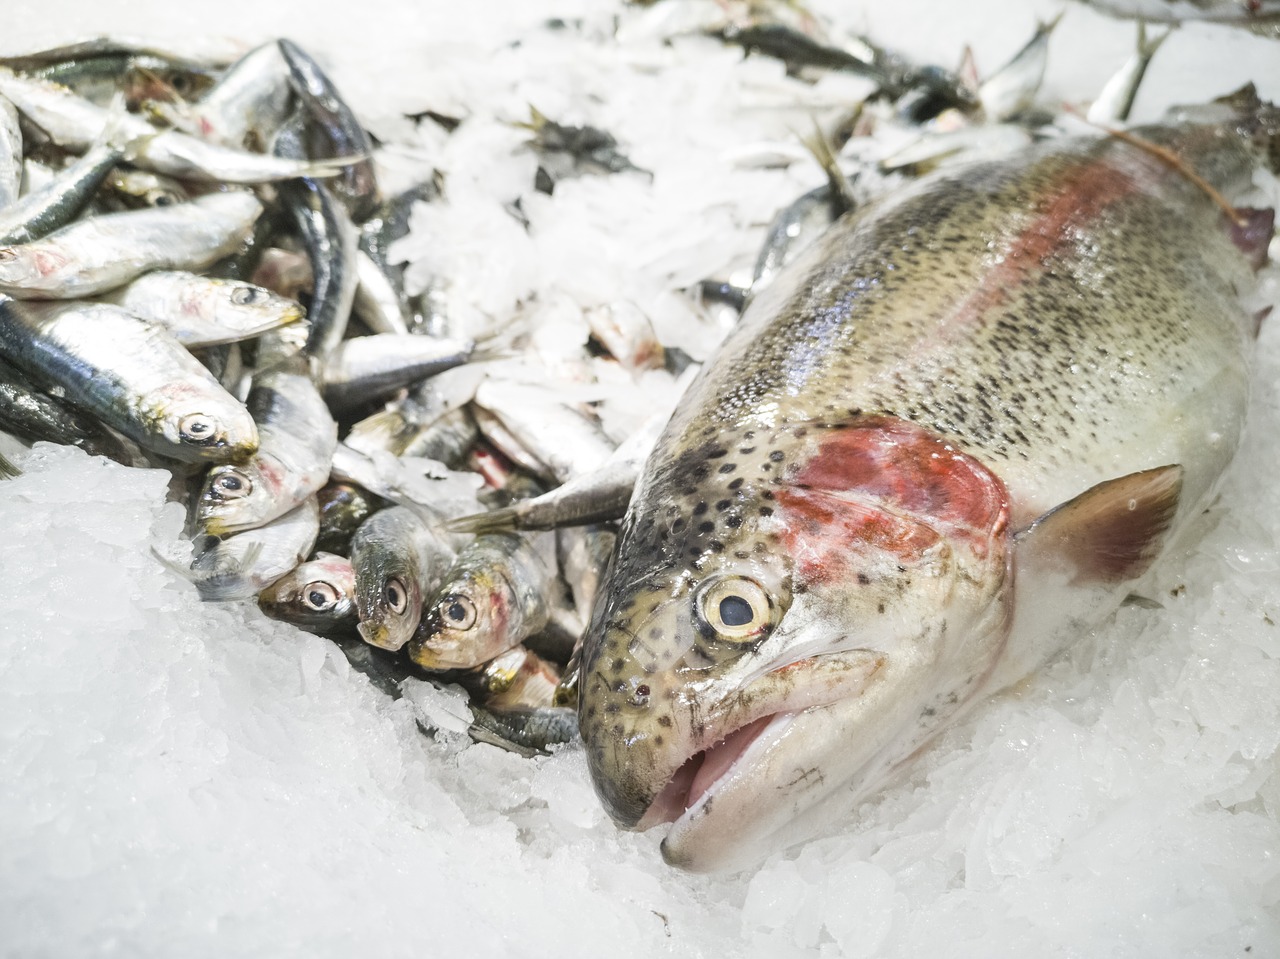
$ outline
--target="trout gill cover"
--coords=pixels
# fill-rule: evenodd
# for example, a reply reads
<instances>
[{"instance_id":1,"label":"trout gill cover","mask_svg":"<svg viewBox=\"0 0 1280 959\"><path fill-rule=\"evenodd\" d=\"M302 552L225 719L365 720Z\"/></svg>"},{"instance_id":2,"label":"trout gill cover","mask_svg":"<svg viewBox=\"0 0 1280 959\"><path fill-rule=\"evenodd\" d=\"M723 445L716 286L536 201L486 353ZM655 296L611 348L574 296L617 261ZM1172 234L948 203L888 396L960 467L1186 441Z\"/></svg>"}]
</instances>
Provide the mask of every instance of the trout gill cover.
<instances>
[{"instance_id":1,"label":"trout gill cover","mask_svg":"<svg viewBox=\"0 0 1280 959\"><path fill-rule=\"evenodd\" d=\"M759 296L682 401L642 474L584 643L580 724L596 789L616 823L632 829L674 822L662 846L668 862L700 872L741 867L806 834L805 816L829 799L867 797L968 707L1031 672L1116 608L1166 544L1204 507L1238 442L1246 405L1249 356L1257 320L1242 303L1257 251L1189 170L1229 197L1245 193L1276 132L1275 109L1255 105L1247 115L1138 129L1147 146L1108 136L1059 139L1004 159L937 174L842 220ZM1269 227L1271 212L1247 211L1240 217Z\"/></svg>"}]
</instances>

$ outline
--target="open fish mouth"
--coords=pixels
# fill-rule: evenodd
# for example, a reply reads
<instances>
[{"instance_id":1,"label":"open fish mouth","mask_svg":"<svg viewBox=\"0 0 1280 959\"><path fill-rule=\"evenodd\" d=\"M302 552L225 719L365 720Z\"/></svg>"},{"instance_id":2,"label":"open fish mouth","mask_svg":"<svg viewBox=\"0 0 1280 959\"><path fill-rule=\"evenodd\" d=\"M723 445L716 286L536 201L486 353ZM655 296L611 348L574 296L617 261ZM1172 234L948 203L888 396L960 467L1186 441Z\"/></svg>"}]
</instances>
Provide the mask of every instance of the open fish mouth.
<instances>
[{"instance_id":1,"label":"open fish mouth","mask_svg":"<svg viewBox=\"0 0 1280 959\"><path fill-rule=\"evenodd\" d=\"M679 767L648 807L635 828L641 831L666 823L675 822L685 816L706 797L725 776L731 775L742 761L751 762L746 756L752 745L762 738L772 741L797 713L793 712L779 712L760 717L730 732L710 746L696 752ZM769 736L770 727L775 727L773 736Z\"/></svg>"}]
</instances>

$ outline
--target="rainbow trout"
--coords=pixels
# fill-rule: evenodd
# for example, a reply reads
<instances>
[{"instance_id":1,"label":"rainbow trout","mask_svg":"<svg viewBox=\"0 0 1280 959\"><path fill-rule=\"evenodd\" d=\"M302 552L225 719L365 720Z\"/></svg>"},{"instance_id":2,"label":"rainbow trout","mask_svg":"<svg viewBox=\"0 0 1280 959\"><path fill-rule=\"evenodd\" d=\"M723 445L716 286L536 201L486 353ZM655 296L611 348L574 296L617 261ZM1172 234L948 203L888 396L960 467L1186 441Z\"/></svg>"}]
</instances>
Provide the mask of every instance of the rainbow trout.
<instances>
[{"instance_id":1,"label":"rainbow trout","mask_svg":"<svg viewBox=\"0 0 1280 959\"><path fill-rule=\"evenodd\" d=\"M662 847L668 863L698 872L739 868L811 833L814 821L881 788L922 746L982 698L1026 676L1115 609L1168 541L1201 510L1237 446L1246 407L1249 359L1258 319L1244 301L1271 235L1274 211L1238 210L1230 218L1212 192L1243 197L1257 165L1280 158L1280 111L1255 102L1238 113L1222 106L1134 132L1147 146L1105 135L1054 140L1004 159L941 172L843 218L759 295L680 404L642 472L584 643L579 718L594 787L617 825L635 830L672 822Z\"/></svg>"}]
</instances>

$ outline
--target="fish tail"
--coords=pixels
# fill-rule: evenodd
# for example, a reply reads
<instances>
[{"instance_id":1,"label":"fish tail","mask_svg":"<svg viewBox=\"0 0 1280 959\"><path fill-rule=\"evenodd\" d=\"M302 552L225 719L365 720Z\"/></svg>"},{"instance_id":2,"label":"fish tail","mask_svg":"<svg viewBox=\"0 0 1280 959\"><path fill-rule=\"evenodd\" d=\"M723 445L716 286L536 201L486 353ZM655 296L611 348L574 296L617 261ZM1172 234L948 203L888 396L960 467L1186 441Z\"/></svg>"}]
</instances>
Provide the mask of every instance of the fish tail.
<instances>
[{"instance_id":1,"label":"fish tail","mask_svg":"<svg viewBox=\"0 0 1280 959\"><path fill-rule=\"evenodd\" d=\"M443 528L448 532L482 535L491 533L511 531L519 528L519 513L513 506L501 509L454 518L444 523Z\"/></svg>"}]
</instances>

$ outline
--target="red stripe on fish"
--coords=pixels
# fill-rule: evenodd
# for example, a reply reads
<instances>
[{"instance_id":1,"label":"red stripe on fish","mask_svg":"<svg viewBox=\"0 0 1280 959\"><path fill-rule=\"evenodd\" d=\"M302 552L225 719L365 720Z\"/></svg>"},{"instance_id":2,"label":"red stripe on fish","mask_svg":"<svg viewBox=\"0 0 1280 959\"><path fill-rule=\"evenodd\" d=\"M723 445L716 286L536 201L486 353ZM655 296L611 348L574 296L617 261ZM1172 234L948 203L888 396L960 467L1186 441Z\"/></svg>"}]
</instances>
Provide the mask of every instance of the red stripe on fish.
<instances>
[{"instance_id":1,"label":"red stripe on fish","mask_svg":"<svg viewBox=\"0 0 1280 959\"><path fill-rule=\"evenodd\" d=\"M868 417L852 425L825 433L811 458L775 494L785 528L784 536L806 575L825 579L848 564L851 546L856 543L903 557L917 557L945 535L961 540L979 556L986 556L993 543L1007 532L1009 511L1007 491L1000 479L978 461L911 422L888 417Z\"/></svg>"}]
</instances>

